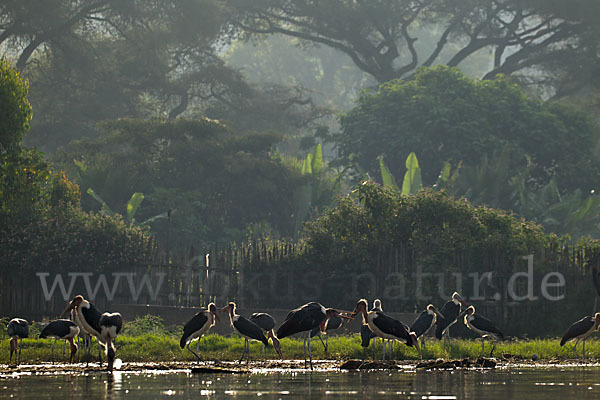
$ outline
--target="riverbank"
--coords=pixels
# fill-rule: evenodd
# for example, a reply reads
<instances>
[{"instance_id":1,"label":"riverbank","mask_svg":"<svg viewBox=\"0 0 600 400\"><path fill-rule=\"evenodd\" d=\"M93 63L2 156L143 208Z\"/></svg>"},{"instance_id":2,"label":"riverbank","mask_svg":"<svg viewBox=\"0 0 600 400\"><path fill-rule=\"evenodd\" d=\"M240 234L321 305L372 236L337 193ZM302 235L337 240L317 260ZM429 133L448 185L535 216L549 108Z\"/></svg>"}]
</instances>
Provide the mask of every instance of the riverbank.
<instances>
[{"instance_id":1,"label":"riverbank","mask_svg":"<svg viewBox=\"0 0 600 400\"><path fill-rule=\"evenodd\" d=\"M146 334L137 335L121 335L116 339L117 357L126 362L188 362L197 360L190 352L179 347L179 338L173 334ZM572 342L561 348L560 339L518 340L499 342L494 353L495 358L517 362L534 360L568 360L575 359ZM366 349L361 347L359 334L344 336L332 336L328 340L329 351L327 355L318 337L312 339L312 357L317 360L381 359L382 353L381 341L377 340L376 344ZM481 353L481 340L453 339L447 342L429 339L422 351L424 360L478 358ZM209 334L199 340L199 354L203 361L231 361L238 360L242 354L244 341L241 337ZM25 339L22 343L21 364L36 364L52 361L51 350L53 339ZM281 348L285 360L304 359L303 338L286 338L281 340ZM419 357L415 349L404 345L400 342L394 342L393 355L394 360L418 361ZM264 358L261 353L261 343L251 341L250 350L250 360L274 360L278 358L272 346L266 348ZM586 343L586 358L590 360L600 359L600 341L591 337ZM68 345L63 357L63 342L57 342L54 354L55 362L68 362ZM0 364L8 364L10 353L8 339L4 339L0 346ZM90 355L90 361L97 362L98 351L94 341ZM79 361L85 361L87 354L81 350L77 353ZM489 356L492 345L486 341L485 356ZM195 351L197 343L193 342L191 348ZM578 352L581 357L581 343L578 347Z\"/></svg>"}]
</instances>

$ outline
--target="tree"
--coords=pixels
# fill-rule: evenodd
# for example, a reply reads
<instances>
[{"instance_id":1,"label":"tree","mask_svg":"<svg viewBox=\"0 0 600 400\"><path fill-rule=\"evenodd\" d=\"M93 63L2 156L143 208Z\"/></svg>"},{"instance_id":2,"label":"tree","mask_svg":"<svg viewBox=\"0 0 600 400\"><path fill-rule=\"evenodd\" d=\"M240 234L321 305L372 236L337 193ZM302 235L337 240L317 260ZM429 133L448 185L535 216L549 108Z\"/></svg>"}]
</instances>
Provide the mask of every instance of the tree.
<instances>
[{"instance_id":1,"label":"tree","mask_svg":"<svg viewBox=\"0 0 600 400\"><path fill-rule=\"evenodd\" d=\"M5 58L0 58L0 155L10 151L19 151L22 137L28 131L30 121L32 117L32 109L27 97L28 93L28 86L27 82L23 80L19 73L11 68Z\"/></svg>"},{"instance_id":2,"label":"tree","mask_svg":"<svg viewBox=\"0 0 600 400\"><path fill-rule=\"evenodd\" d=\"M270 152L282 137L271 133L235 135L223 124L212 120L161 120L145 121L125 119L104 123L105 135L98 139L72 142L64 151L58 152L55 158L76 180L85 191L91 186L109 205L126 204L133 192L143 192L145 197L137 213L140 221L173 209L170 219L153 221L152 228L164 242L169 234L171 242L176 241L181 244L245 240L246 230L257 224L267 224L279 235L291 237L294 233L294 190L301 180L300 172L286 167ZM86 209L98 209L94 199L84 197L83 204ZM124 215L125 209L113 210Z\"/></svg>"},{"instance_id":3,"label":"tree","mask_svg":"<svg viewBox=\"0 0 600 400\"><path fill-rule=\"evenodd\" d=\"M531 176L540 186L546 185L553 176L562 190L593 189L599 168L598 160L593 152L596 142L593 124L585 115L567 106L552 102L546 103L527 97L521 89L507 78L499 78L493 81L469 80L458 69L440 66L430 69L424 68L416 72L415 79L408 81L392 81L380 86L377 90L365 92L359 99L355 108L340 117L341 132L333 136L342 163L349 164L354 163L374 176L379 176L378 157L383 155L393 176L403 176L405 159L412 150L418 155L422 168L423 184L434 184L445 161L464 162L465 166L477 166L484 155L490 157L496 152L506 148L509 155L508 165L512 176L529 164L533 165Z\"/></svg>"},{"instance_id":4,"label":"tree","mask_svg":"<svg viewBox=\"0 0 600 400\"><path fill-rule=\"evenodd\" d=\"M597 65L599 57L594 49L598 42L597 23L593 17L599 13L600 5L592 0L567 1L513 0L492 1L486 0L461 1L451 0L392 1L374 0L367 1L339 0L319 2L308 0L260 0L249 2L242 0L229 0L235 25L244 35L260 35L281 34L297 38L309 44L328 46L346 54L362 70L369 73L380 83L410 76L421 66L429 67L441 62L454 68L482 51L491 51L491 66L484 75L484 79L492 78L498 74L528 73L528 70L555 66L563 61L578 59L588 65ZM423 38L433 34L436 38L431 46L420 46ZM575 69L566 68L571 79L578 79ZM547 82L547 77L538 77ZM531 79L536 74L528 74Z\"/></svg>"}]
</instances>

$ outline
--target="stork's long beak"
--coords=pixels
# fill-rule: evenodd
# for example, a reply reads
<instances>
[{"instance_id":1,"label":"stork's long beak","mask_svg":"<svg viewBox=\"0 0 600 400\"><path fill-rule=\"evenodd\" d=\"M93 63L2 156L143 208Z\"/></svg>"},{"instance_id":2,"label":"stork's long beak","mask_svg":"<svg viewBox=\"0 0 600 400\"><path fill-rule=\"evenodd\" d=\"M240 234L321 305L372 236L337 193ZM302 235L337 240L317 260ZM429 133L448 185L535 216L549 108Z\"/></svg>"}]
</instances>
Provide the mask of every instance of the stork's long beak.
<instances>
[{"instance_id":1,"label":"stork's long beak","mask_svg":"<svg viewBox=\"0 0 600 400\"><path fill-rule=\"evenodd\" d=\"M354 313L350 316L345 315L345 313L343 314L336 312L335 315L336 316L342 319L351 320L355 317Z\"/></svg>"},{"instance_id":2,"label":"stork's long beak","mask_svg":"<svg viewBox=\"0 0 600 400\"><path fill-rule=\"evenodd\" d=\"M225 312L229 311L229 306L226 306L221 309L220 310L221 312Z\"/></svg>"},{"instance_id":3,"label":"stork's long beak","mask_svg":"<svg viewBox=\"0 0 600 400\"><path fill-rule=\"evenodd\" d=\"M280 346L280 342L277 337L276 338L271 329L268 333L268 336L271 340L274 348L278 354L281 360L283 358L282 352Z\"/></svg>"},{"instance_id":4,"label":"stork's long beak","mask_svg":"<svg viewBox=\"0 0 600 400\"><path fill-rule=\"evenodd\" d=\"M216 322L221 322L221 319L218 313L216 313L214 315L216 320L218 321Z\"/></svg>"},{"instance_id":5,"label":"stork's long beak","mask_svg":"<svg viewBox=\"0 0 600 400\"><path fill-rule=\"evenodd\" d=\"M434 309L434 313L438 316L436 317L442 318L446 318L436 309Z\"/></svg>"},{"instance_id":6,"label":"stork's long beak","mask_svg":"<svg viewBox=\"0 0 600 400\"><path fill-rule=\"evenodd\" d=\"M418 338L417 338L415 333L413 332L410 333L412 339L413 345L417 350L419 354L421 360L423 359L422 352L419 343Z\"/></svg>"},{"instance_id":7,"label":"stork's long beak","mask_svg":"<svg viewBox=\"0 0 600 400\"><path fill-rule=\"evenodd\" d=\"M75 306L74 300L73 302L72 300L61 314L61 316L62 316L71 311Z\"/></svg>"}]
</instances>

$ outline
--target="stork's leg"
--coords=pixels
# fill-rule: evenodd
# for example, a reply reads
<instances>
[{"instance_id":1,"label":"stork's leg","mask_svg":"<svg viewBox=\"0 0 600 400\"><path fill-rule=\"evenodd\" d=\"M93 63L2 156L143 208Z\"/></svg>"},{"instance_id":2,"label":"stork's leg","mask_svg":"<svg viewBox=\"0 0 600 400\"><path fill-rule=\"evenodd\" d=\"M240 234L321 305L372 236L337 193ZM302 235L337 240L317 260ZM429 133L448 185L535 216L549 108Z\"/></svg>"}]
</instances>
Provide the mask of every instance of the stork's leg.
<instances>
[{"instance_id":1,"label":"stork's leg","mask_svg":"<svg viewBox=\"0 0 600 400\"><path fill-rule=\"evenodd\" d=\"M575 356L578 360L579 357L577 353L577 346L579 342L580 339L577 339L576 341L573 349L575 354Z\"/></svg>"},{"instance_id":2,"label":"stork's leg","mask_svg":"<svg viewBox=\"0 0 600 400\"><path fill-rule=\"evenodd\" d=\"M241 356L238 362L238 363L242 363L240 362L242 361L244 357L246 352L246 348L247 340L248 339L244 338L244 342L242 355Z\"/></svg>"},{"instance_id":3,"label":"stork's leg","mask_svg":"<svg viewBox=\"0 0 600 400\"><path fill-rule=\"evenodd\" d=\"M63 350L63 357L65 356L66 350L66 342L67 344L66 340L64 343Z\"/></svg>"},{"instance_id":4,"label":"stork's leg","mask_svg":"<svg viewBox=\"0 0 600 400\"><path fill-rule=\"evenodd\" d=\"M327 352L327 346L323 340L320 334L318 335L317 335L321 342L324 348L324 351Z\"/></svg>"},{"instance_id":5,"label":"stork's leg","mask_svg":"<svg viewBox=\"0 0 600 400\"><path fill-rule=\"evenodd\" d=\"M483 357L484 351L484 342L486 340L482 337L481 336L482 346L482 350L480 356L481 357Z\"/></svg>"},{"instance_id":6,"label":"stork's leg","mask_svg":"<svg viewBox=\"0 0 600 400\"><path fill-rule=\"evenodd\" d=\"M328 336L326 336L325 343L325 353L328 354Z\"/></svg>"},{"instance_id":7,"label":"stork's leg","mask_svg":"<svg viewBox=\"0 0 600 400\"><path fill-rule=\"evenodd\" d=\"M305 336L303 344L304 348L304 355L305 367L306 369L307 360L307 356L306 345L307 339L310 334L310 332L307 332L306 336Z\"/></svg>"},{"instance_id":8,"label":"stork's leg","mask_svg":"<svg viewBox=\"0 0 600 400\"><path fill-rule=\"evenodd\" d=\"M382 354L382 361L386 360L385 359L386 351L386 340L382 338L382 349L383 347Z\"/></svg>"},{"instance_id":9,"label":"stork's leg","mask_svg":"<svg viewBox=\"0 0 600 400\"><path fill-rule=\"evenodd\" d=\"M52 363L54 363L54 359L53 354L55 346L55 344L57 340L56 337L53 343L51 353L51 357Z\"/></svg>"},{"instance_id":10,"label":"stork's leg","mask_svg":"<svg viewBox=\"0 0 600 400\"><path fill-rule=\"evenodd\" d=\"M10 341L10 350L11 348L9 363L10 365L12 362L12 358L13 354L15 351L15 342L14 338L11 338Z\"/></svg>"},{"instance_id":11,"label":"stork's leg","mask_svg":"<svg viewBox=\"0 0 600 400\"><path fill-rule=\"evenodd\" d=\"M199 337L197 341L196 339L196 354L200 353L199 352L199 347L200 339Z\"/></svg>"},{"instance_id":12,"label":"stork's leg","mask_svg":"<svg viewBox=\"0 0 600 400\"><path fill-rule=\"evenodd\" d=\"M582 347L583 345L582 350L582 359L586 360L585 359L585 343L587 338L584 338L583 340Z\"/></svg>"},{"instance_id":13,"label":"stork's leg","mask_svg":"<svg viewBox=\"0 0 600 400\"><path fill-rule=\"evenodd\" d=\"M309 353L310 367L312 371L313 369L312 361L311 348L311 341L310 334L309 332L308 339L308 347Z\"/></svg>"},{"instance_id":14,"label":"stork's leg","mask_svg":"<svg viewBox=\"0 0 600 400\"><path fill-rule=\"evenodd\" d=\"M265 346L263 342L262 345L262 355L264 359L265 351Z\"/></svg>"},{"instance_id":15,"label":"stork's leg","mask_svg":"<svg viewBox=\"0 0 600 400\"><path fill-rule=\"evenodd\" d=\"M195 352L190 348L191 341L187 343L187 346L186 346L189 351L196 356L197 360L199 361L201 360L198 354Z\"/></svg>"},{"instance_id":16,"label":"stork's leg","mask_svg":"<svg viewBox=\"0 0 600 400\"><path fill-rule=\"evenodd\" d=\"M390 339L388 343L389 349L389 357L390 355L389 359L392 360L393 358L393 340Z\"/></svg>"},{"instance_id":17,"label":"stork's leg","mask_svg":"<svg viewBox=\"0 0 600 400\"><path fill-rule=\"evenodd\" d=\"M494 341L494 343L492 349L490 353L490 357L493 357L493 353L496 347L497 343L497 341Z\"/></svg>"},{"instance_id":18,"label":"stork's leg","mask_svg":"<svg viewBox=\"0 0 600 400\"><path fill-rule=\"evenodd\" d=\"M424 349L425 347L425 337L424 333L421 337L421 348Z\"/></svg>"},{"instance_id":19,"label":"stork's leg","mask_svg":"<svg viewBox=\"0 0 600 400\"><path fill-rule=\"evenodd\" d=\"M17 364L20 364L20 358L21 354L22 344L23 339L21 339L20 344L17 338L18 355L18 360Z\"/></svg>"},{"instance_id":20,"label":"stork's leg","mask_svg":"<svg viewBox=\"0 0 600 400\"><path fill-rule=\"evenodd\" d=\"M102 347L99 340L97 340L98 347L99 363L101 368L102 366L102 358L101 354L102 350L101 352Z\"/></svg>"}]
</instances>

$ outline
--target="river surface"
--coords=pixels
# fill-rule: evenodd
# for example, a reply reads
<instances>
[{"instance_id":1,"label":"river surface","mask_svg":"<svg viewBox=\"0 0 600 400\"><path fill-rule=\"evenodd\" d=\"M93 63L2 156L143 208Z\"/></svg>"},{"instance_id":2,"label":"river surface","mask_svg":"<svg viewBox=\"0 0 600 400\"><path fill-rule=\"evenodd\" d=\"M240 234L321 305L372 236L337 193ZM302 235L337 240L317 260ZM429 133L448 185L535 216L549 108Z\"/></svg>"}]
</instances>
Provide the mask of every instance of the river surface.
<instances>
[{"instance_id":1,"label":"river surface","mask_svg":"<svg viewBox=\"0 0 600 400\"><path fill-rule=\"evenodd\" d=\"M320 371L290 370L254 371L247 374L193 374L187 370L174 372L168 371L115 372L111 375L99 372L87 373L22 374L18 373L0 375L0 398L39 399L45 398L76 399L149 399L163 397L175 399L266 398L330 398L334 399L357 398L456 399L525 399L530 400L577 399L600 399L600 368L587 366L553 366L549 367L508 368L491 370L416 371L351 371L345 372L337 370Z\"/></svg>"}]
</instances>

